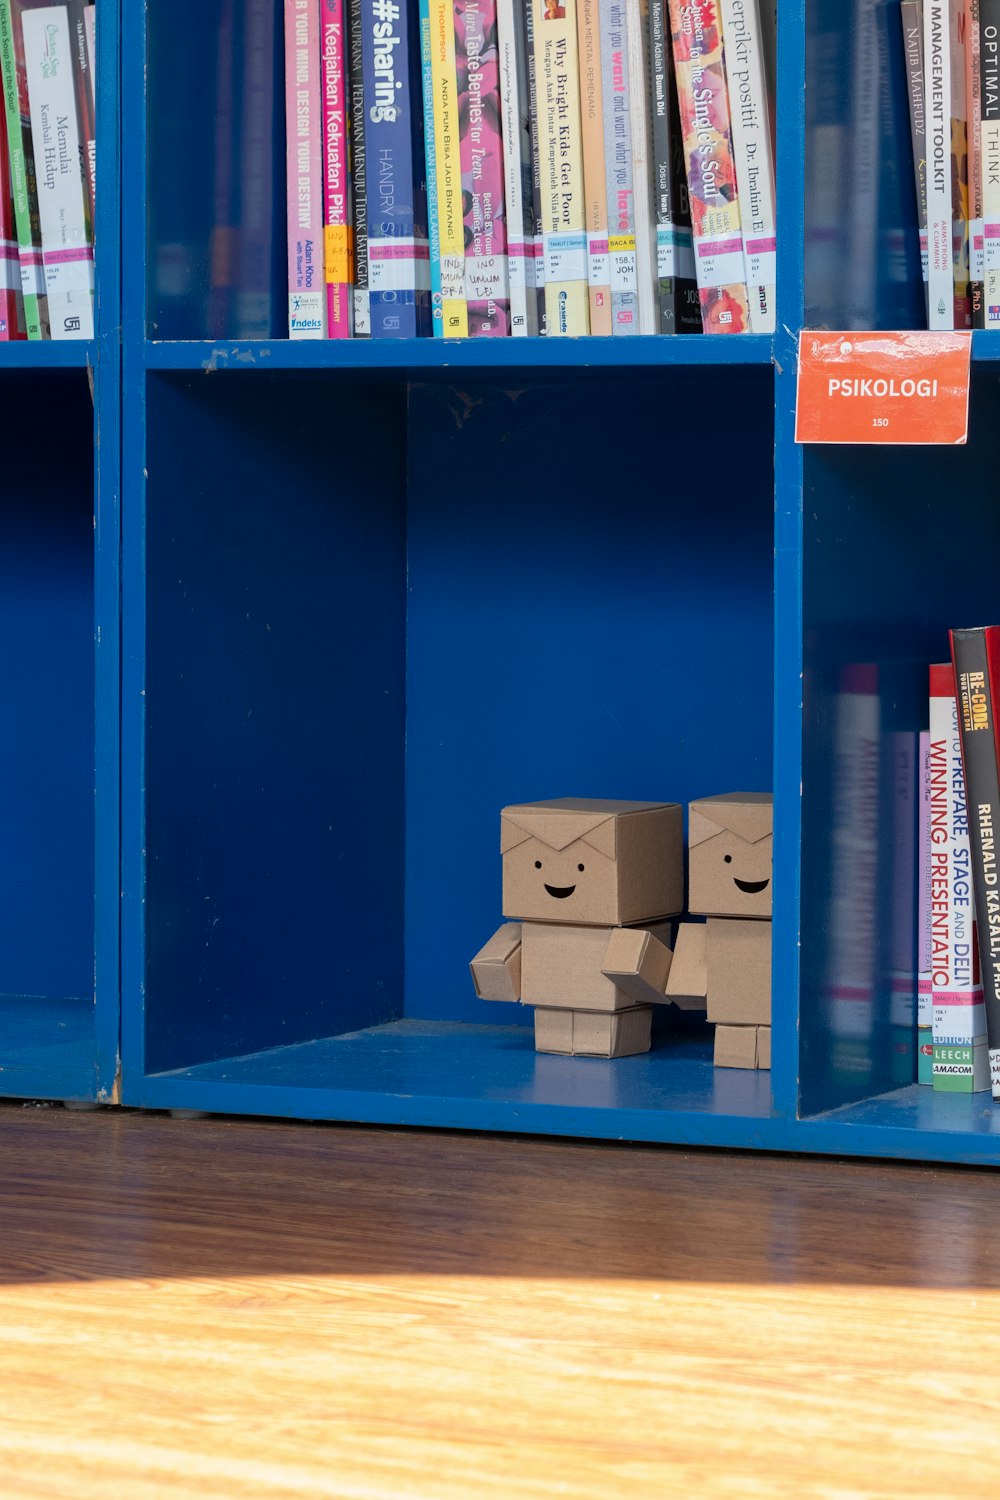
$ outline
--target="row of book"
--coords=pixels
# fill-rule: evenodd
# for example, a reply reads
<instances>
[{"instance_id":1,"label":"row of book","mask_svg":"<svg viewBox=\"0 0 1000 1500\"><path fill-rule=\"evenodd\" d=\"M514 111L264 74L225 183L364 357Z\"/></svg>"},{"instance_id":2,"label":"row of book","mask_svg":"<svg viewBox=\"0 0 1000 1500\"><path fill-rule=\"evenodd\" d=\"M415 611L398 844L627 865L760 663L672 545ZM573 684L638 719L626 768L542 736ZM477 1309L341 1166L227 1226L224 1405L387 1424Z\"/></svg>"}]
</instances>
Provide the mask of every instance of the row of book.
<instances>
[{"instance_id":1,"label":"row of book","mask_svg":"<svg viewBox=\"0 0 1000 1500\"><path fill-rule=\"evenodd\" d=\"M303 338L773 332L775 320L774 0L419 0L419 11L402 0L285 0L289 336Z\"/></svg>"},{"instance_id":2,"label":"row of book","mask_svg":"<svg viewBox=\"0 0 1000 1500\"><path fill-rule=\"evenodd\" d=\"M95 7L80 0L54 5L38 0L0 0L0 77L3 89L3 109L0 113L0 340L89 338L93 336L95 151Z\"/></svg>"},{"instance_id":3,"label":"row of book","mask_svg":"<svg viewBox=\"0 0 1000 1500\"><path fill-rule=\"evenodd\" d=\"M900 6L908 88L914 180L928 327L934 330L1000 327L1000 0L903 0Z\"/></svg>"}]
</instances>

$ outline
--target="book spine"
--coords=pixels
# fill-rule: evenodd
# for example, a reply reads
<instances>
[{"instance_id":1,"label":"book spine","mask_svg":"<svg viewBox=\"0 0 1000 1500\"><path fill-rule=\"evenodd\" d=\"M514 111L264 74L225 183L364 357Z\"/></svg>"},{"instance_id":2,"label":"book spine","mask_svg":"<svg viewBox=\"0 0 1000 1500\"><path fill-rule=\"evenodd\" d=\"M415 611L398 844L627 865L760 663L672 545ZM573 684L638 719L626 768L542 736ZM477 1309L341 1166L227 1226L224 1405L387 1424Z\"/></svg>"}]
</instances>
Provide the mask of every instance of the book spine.
<instances>
[{"instance_id":1,"label":"book spine","mask_svg":"<svg viewBox=\"0 0 1000 1500\"><path fill-rule=\"evenodd\" d=\"M545 256L545 296L547 329L550 336L584 335L590 330L587 273L587 252L576 16L576 0L555 4L548 0L531 0L535 40L534 59L539 112L539 135L542 159L542 207Z\"/></svg>"},{"instance_id":2,"label":"book spine","mask_svg":"<svg viewBox=\"0 0 1000 1500\"><path fill-rule=\"evenodd\" d=\"M968 227L968 244L972 327L985 327L984 298L983 183L980 129L981 101L980 96L981 58L980 0L965 0L965 53L966 73L965 84L967 113L969 222Z\"/></svg>"},{"instance_id":3,"label":"book spine","mask_svg":"<svg viewBox=\"0 0 1000 1500\"><path fill-rule=\"evenodd\" d=\"M672 37L692 220L697 280L705 333L736 333L748 330L748 309L741 221L730 130L729 107L717 0L669 0Z\"/></svg>"},{"instance_id":4,"label":"book spine","mask_svg":"<svg viewBox=\"0 0 1000 1500\"><path fill-rule=\"evenodd\" d=\"M691 238L690 217L683 168L683 151L680 144L677 98L665 0L649 0L649 50L654 200L656 222L659 331L666 334L689 331L701 332Z\"/></svg>"},{"instance_id":5,"label":"book spine","mask_svg":"<svg viewBox=\"0 0 1000 1500\"><path fill-rule=\"evenodd\" d=\"M427 236L419 46L404 0L362 0L362 55L367 159L368 265L372 337L399 339L431 334L429 251Z\"/></svg>"},{"instance_id":6,"label":"book spine","mask_svg":"<svg viewBox=\"0 0 1000 1500\"><path fill-rule=\"evenodd\" d=\"M470 337L506 337L510 330L510 302L507 265L507 245L503 177L503 148L500 131L499 59L497 36L496 0L453 0L460 129L460 151L465 243L465 289Z\"/></svg>"},{"instance_id":7,"label":"book spine","mask_svg":"<svg viewBox=\"0 0 1000 1500\"><path fill-rule=\"evenodd\" d=\"M774 163L760 19L760 0L721 0L726 71L730 102L733 145L742 228L751 332L769 334L775 331L776 261L776 208Z\"/></svg>"},{"instance_id":8,"label":"book spine","mask_svg":"<svg viewBox=\"0 0 1000 1500\"><path fill-rule=\"evenodd\" d=\"M919 734L918 767L918 907L917 952L918 985L917 1000L917 1082L922 1085L931 1085L933 1080L933 1015L931 941L931 826L930 817L931 799L930 732L926 729Z\"/></svg>"},{"instance_id":9,"label":"book spine","mask_svg":"<svg viewBox=\"0 0 1000 1500\"><path fill-rule=\"evenodd\" d=\"M276 107L274 70L276 13L272 0L242 0L236 12L242 20L242 32L236 37L242 84L237 140L239 184L235 324L236 337L256 339L269 337L273 328L273 267L278 257L273 219L274 171L272 148Z\"/></svg>"},{"instance_id":10,"label":"book spine","mask_svg":"<svg viewBox=\"0 0 1000 1500\"><path fill-rule=\"evenodd\" d=\"M429 0L419 0L419 25L427 206L432 328L433 337L443 337L444 332L437 171L437 158L432 51L432 32Z\"/></svg>"},{"instance_id":11,"label":"book spine","mask_svg":"<svg viewBox=\"0 0 1000 1500\"><path fill-rule=\"evenodd\" d=\"M608 212L605 170L599 12L598 0L579 0L578 17L586 225L588 241L588 271L590 332L595 335L608 336L612 332L608 229Z\"/></svg>"},{"instance_id":12,"label":"book spine","mask_svg":"<svg viewBox=\"0 0 1000 1500\"><path fill-rule=\"evenodd\" d=\"M91 71L85 10L82 0L70 0L68 11L74 66L75 89L82 172L87 189L88 237L92 245L96 186L96 138L94 82Z\"/></svg>"},{"instance_id":13,"label":"book spine","mask_svg":"<svg viewBox=\"0 0 1000 1500\"><path fill-rule=\"evenodd\" d=\"M635 225L637 305L637 330L641 335L658 332L658 283L656 271L656 228L653 203L652 150L649 104L648 0L632 0L626 7L626 23L628 35L628 52L634 221Z\"/></svg>"},{"instance_id":14,"label":"book spine","mask_svg":"<svg viewBox=\"0 0 1000 1500\"><path fill-rule=\"evenodd\" d=\"M1000 328L1000 0L979 0L980 20L980 111L979 138L983 196L984 294L984 320L986 328Z\"/></svg>"},{"instance_id":15,"label":"book spine","mask_svg":"<svg viewBox=\"0 0 1000 1500\"><path fill-rule=\"evenodd\" d=\"M951 70L951 235L954 294L954 328L965 329L972 326L969 238L969 216L970 212L968 130L966 96L966 63L965 0L949 0L949 19Z\"/></svg>"},{"instance_id":16,"label":"book spine","mask_svg":"<svg viewBox=\"0 0 1000 1500\"><path fill-rule=\"evenodd\" d=\"M930 669L930 755L929 776L930 942L933 1061L933 1087L949 1092L972 1091L988 1086L988 1078L975 1077L973 1057L956 1057L955 1048L970 1048L985 1039L985 1013L982 987L977 981L975 917L969 824L953 673L949 664Z\"/></svg>"},{"instance_id":17,"label":"book spine","mask_svg":"<svg viewBox=\"0 0 1000 1500\"><path fill-rule=\"evenodd\" d=\"M507 223L511 335L517 337L537 333L538 325L534 270L535 266L532 214L531 160L531 135L528 108L527 72L524 39L519 14L519 0L498 0L497 19L499 58L499 90L503 147L504 192Z\"/></svg>"},{"instance_id":18,"label":"book spine","mask_svg":"<svg viewBox=\"0 0 1000 1500\"><path fill-rule=\"evenodd\" d=\"M348 166L346 37L343 0L320 0L321 10L324 182L324 257L327 315L327 337L346 338L351 336L353 304L353 264Z\"/></svg>"},{"instance_id":19,"label":"book spine","mask_svg":"<svg viewBox=\"0 0 1000 1500\"><path fill-rule=\"evenodd\" d=\"M363 23L362 0L348 0L349 34L348 59L349 89L349 125L350 145L349 172L354 255L353 334L355 338L368 338L371 333L368 255L367 198L367 165L363 73L361 64Z\"/></svg>"},{"instance_id":20,"label":"book spine","mask_svg":"<svg viewBox=\"0 0 1000 1500\"><path fill-rule=\"evenodd\" d=\"M290 339L319 339L325 337L326 325L323 243L320 52L318 0L285 0L285 89L287 161L288 310L288 331Z\"/></svg>"},{"instance_id":21,"label":"book spine","mask_svg":"<svg viewBox=\"0 0 1000 1500\"><path fill-rule=\"evenodd\" d=\"M998 686L997 673L1000 632L995 627L950 631L962 758L969 809L969 831L972 850L972 878L989 1053L990 1079L993 1098L1000 1098L1000 878L997 857L997 835L1000 830L1000 781L998 777L994 692Z\"/></svg>"},{"instance_id":22,"label":"book spine","mask_svg":"<svg viewBox=\"0 0 1000 1500\"><path fill-rule=\"evenodd\" d=\"M951 159L951 66L947 0L923 0L923 48L925 75L924 89L927 147L928 324L931 330L952 329L954 320L954 278L952 256Z\"/></svg>"},{"instance_id":23,"label":"book spine","mask_svg":"<svg viewBox=\"0 0 1000 1500\"><path fill-rule=\"evenodd\" d=\"M902 0L900 13L902 26L907 85L921 264L924 287L925 315L927 310L927 148L924 85L924 74L921 0Z\"/></svg>"},{"instance_id":24,"label":"book spine","mask_svg":"<svg viewBox=\"0 0 1000 1500\"><path fill-rule=\"evenodd\" d=\"M5 342L25 338L23 299L14 207L10 176L6 118L4 111L0 108L0 341Z\"/></svg>"},{"instance_id":25,"label":"book spine","mask_svg":"<svg viewBox=\"0 0 1000 1500\"><path fill-rule=\"evenodd\" d=\"M434 305L433 330L437 336L466 337L470 333L465 287L465 232L463 208L460 145L460 119L453 0L428 0L430 61L431 65L431 112L425 120L425 140L434 144L427 147L428 186L433 178L436 197L438 237L438 260L431 270L438 283L439 302Z\"/></svg>"},{"instance_id":26,"label":"book spine","mask_svg":"<svg viewBox=\"0 0 1000 1500\"><path fill-rule=\"evenodd\" d=\"M35 173L19 6L15 0L0 0L0 78L2 82L7 145L25 325L28 340L38 340L49 337L48 309L44 283Z\"/></svg>"},{"instance_id":27,"label":"book spine","mask_svg":"<svg viewBox=\"0 0 1000 1500\"><path fill-rule=\"evenodd\" d=\"M538 331L544 336L548 331L545 298L545 267L542 199L542 150L539 114L539 95L535 54L534 8L530 0L523 0L522 14L524 30L525 52L528 86L528 111L529 115L532 223L532 234L534 254L534 274Z\"/></svg>"},{"instance_id":28,"label":"book spine","mask_svg":"<svg viewBox=\"0 0 1000 1500\"><path fill-rule=\"evenodd\" d=\"M604 131L609 231L610 277L612 300L612 329L614 335L629 335L638 332L638 295L635 244L634 191L631 145L631 96L624 0L599 0L600 32L604 110Z\"/></svg>"},{"instance_id":29,"label":"book spine","mask_svg":"<svg viewBox=\"0 0 1000 1500\"><path fill-rule=\"evenodd\" d=\"M23 10L21 19L36 170L43 262L52 339L92 338L94 334L93 303L93 250L88 238L89 220L76 111L73 54L69 15L66 5Z\"/></svg>"}]
</instances>

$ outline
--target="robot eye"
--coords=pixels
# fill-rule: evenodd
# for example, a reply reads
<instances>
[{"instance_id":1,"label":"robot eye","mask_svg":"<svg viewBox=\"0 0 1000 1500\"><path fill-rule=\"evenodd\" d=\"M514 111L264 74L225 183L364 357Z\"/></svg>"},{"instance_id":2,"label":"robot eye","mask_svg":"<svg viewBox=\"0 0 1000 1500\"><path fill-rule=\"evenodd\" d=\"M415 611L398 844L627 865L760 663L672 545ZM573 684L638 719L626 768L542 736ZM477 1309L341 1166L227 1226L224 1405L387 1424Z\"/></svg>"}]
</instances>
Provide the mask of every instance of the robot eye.
<instances>
[{"instance_id":1,"label":"robot eye","mask_svg":"<svg viewBox=\"0 0 1000 1500\"><path fill-rule=\"evenodd\" d=\"M582 873L583 872L584 872L585 867L583 864L579 864L578 867L578 871Z\"/></svg>"},{"instance_id":2,"label":"robot eye","mask_svg":"<svg viewBox=\"0 0 1000 1500\"><path fill-rule=\"evenodd\" d=\"M732 856L728 854L724 856L724 860L727 864L732 862Z\"/></svg>"},{"instance_id":3,"label":"robot eye","mask_svg":"<svg viewBox=\"0 0 1000 1500\"><path fill-rule=\"evenodd\" d=\"M542 862L535 860L535 869L542 869Z\"/></svg>"}]
</instances>

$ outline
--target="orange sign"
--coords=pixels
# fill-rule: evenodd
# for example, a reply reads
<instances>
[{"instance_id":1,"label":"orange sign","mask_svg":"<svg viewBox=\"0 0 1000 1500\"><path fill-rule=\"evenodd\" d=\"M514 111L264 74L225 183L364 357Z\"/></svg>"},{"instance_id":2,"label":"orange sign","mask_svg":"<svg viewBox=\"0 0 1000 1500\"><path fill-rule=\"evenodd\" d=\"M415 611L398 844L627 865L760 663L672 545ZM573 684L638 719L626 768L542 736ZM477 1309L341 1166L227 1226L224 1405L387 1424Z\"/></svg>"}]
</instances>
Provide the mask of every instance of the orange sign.
<instances>
[{"instance_id":1,"label":"orange sign","mask_svg":"<svg viewBox=\"0 0 1000 1500\"><path fill-rule=\"evenodd\" d=\"M963 445L967 440L971 341L970 333L904 332L837 332L802 330L799 341L796 436L797 443Z\"/></svg>"}]
</instances>

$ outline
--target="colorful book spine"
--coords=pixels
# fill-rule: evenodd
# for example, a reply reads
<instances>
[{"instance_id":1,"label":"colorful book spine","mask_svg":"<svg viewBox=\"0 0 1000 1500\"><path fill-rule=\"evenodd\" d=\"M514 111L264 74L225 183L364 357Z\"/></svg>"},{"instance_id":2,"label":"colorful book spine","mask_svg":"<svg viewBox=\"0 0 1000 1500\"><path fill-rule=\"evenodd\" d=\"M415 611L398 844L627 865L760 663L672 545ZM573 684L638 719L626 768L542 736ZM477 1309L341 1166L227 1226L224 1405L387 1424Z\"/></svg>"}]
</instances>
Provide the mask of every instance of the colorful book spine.
<instances>
[{"instance_id":1,"label":"colorful book spine","mask_svg":"<svg viewBox=\"0 0 1000 1500\"><path fill-rule=\"evenodd\" d=\"M972 326L969 237L970 196L967 105L966 100L966 63L965 0L949 0L950 57L951 61L951 225L954 296L954 328L963 330Z\"/></svg>"},{"instance_id":2,"label":"colorful book spine","mask_svg":"<svg viewBox=\"0 0 1000 1500\"><path fill-rule=\"evenodd\" d=\"M349 0L349 101L351 214L354 253L353 332L355 338L366 338L371 336L371 319L368 248L367 169L364 80L362 66L363 0Z\"/></svg>"},{"instance_id":3,"label":"colorful book spine","mask_svg":"<svg viewBox=\"0 0 1000 1500\"><path fill-rule=\"evenodd\" d=\"M638 332L638 297L635 242L635 217L631 143L631 88L624 0L599 0L609 241L613 335L630 335Z\"/></svg>"},{"instance_id":4,"label":"colorful book spine","mask_svg":"<svg viewBox=\"0 0 1000 1500\"><path fill-rule=\"evenodd\" d=\"M532 236L534 251L534 273L538 330L541 335L548 333L545 297L545 271L542 180L542 149L540 128L538 79L535 56L534 7L530 0L523 0L522 13L528 86L528 113L529 117L532 224Z\"/></svg>"},{"instance_id":5,"label":"colorful book spine","mask_svg":"<svg viewBox=\"0 0 1000 1500\"><path fill-rule=\"evenodd\" d=\"M49 338L48 307L44 284L33 149L20 18L20 7L16 0L0 0L0 77L2 81L4 111L26 333L29 340Z\"/></svg>"},{"instance_id":6,"label":"colorful book spine","mask_svg":"<svg viewBox=\"0 0 1000 1500\"><path fill-rule=\"evenodd\" d=\"M599 11L598 0L579 0L578 12L582 126L588 250L589 313L591 334L609 336L612 330L606 177L604 143Z\"/></svg>"},{"instance_id":7,"label":"colorful book spine","mask_svg":"<svg viewBox=\"0 0 1000 1500\"><path fill-rule=\"evenodd\" d=\"M649 99L648 22L648 0L632 0L626 7L626 24L628 39L631 141L635 238L637 305L637 330L641 335L658 332L658 281L656 269L656 226L653 203L653 169Z\"/></svg>"},{"instance_id":8,"label":"colorful book spine","mask_svg":"<svg viewBox=\"0 0 1000 1500\"><path fill-rule=\"evenodd\" d=\"M919 734L918 765L918 912L917 945L918 986L917 999L917 1082L922 1085L931 1085L933 1081L933 1011L931 947L931 798L930 733L928 729Z\"/></svg>"},{"instance_id":9,"label":"colorful book spine","mask_svg":"<svg viewBox=\"0 0 1000 1500\"><path fill-rule=\"evenodd\" d=\"M507 243L503 175L503 146L501 138L496 0L453 0L460 131L460 151L465 243L465 291L470 337L506 337L510 330L510 302L507 263Z\"/></svg>"},{"instance_id":10,"label":"colorful book spine","mask_svg":"<svg viewBox=\"0 0 1000 1500\"><path fill-rule=\"evenodd\" d=\"M964 0L967 126L968 133L969 213L968 235L972 326L980 328L985 327L984 298L984 246L982 161L980 127L981 107L980 91L981 75L981 59L980 0Z\"/></svg>"},{"instance_id":11,"label":"colorful book spine","mask_svg":"<svg viewBox=\"0 0 1000 1500\"><path fill-rule=\"evenodd\" d=\"M444 337L437 173L436 166L437 158L432 59L431 21L429 0L419 0L419 24L424 141L426 168L426 189L432 324L432 332L435 337Z\"/></svg>"},{"instance_id":12,"label":"colorful book spine","mask_svg":"<svg viewBox=\"0 0 1000 1500\"><path fill-rule=\"evenodd\" d=\"M997 840L1000 833L1000 779L997 760L996 695L1000 687L1000 626L950 631L963 766L969 809L968 823L972 853L972 878L981 975L985 1005L992 1098L1000 1098L1000 870Z\"/></svg>"},{"instance_id":13,"label":"colorful book spine","mask_svg":"<svg viewBox=\"0 0 1000 1500\"><path fill-rule=\"evenodd\" d=\"M776 265L776 208L774 163L759 0L721 0L726 73L728 82L733 146L744 243L745 270L749 305L750 332L770 334L775 330Z\"/></svg>"},{"instance_id":14,"label":"colorful book spine","mask_svg":"<svg viewBox=\"0 0 1000 1500\"><path fill-rule=\"evenodd\" d=\"M705 333L740 333L748 329L748 304L745 280L743 237L733 155L718 0L670 0L671 29L694 239L697 279Z\"/></svg>"},{"instance_id":15,"label":"colorful book spine","mask_svg":"<svg viewBox=\"0 0 1000 1500\"><path fill-rule=\"evenodd\" d=\"M288 308L288 330L290 339L322 339L326 333L326 306L323 243L323 171L321 141L321 98L319 12L318 0L285 0L285 87L287 159Z\"/></svg>"},{"instance_id":16,"label":"colorful book spine","mask_svg":"<svg viewBox=\"0 0 1000 1500\"><path fill-rule=\"evenodd\" d=\"M695 276L689 208L684 170L675 79L665 0L650 0L648 16L654 195L656 223L659 331L665 334L702 331Z\"/></svg>"},{"instance_id":17,"label":"colorful book spine","mask_svg":"<svg viewBox=\"0 0 1000 1500\"><path fill-rule=\"evenodd\" d=\"M922 0L903 0L900 9L906 70L910 124L922 276L924 285L925 314L927 309L927 147L924 86Z\"/></svg>"},{"instance_id":18,"label":"colorful book spine","mask_svg":"<svg viewBox=\"0 0 1000 1500\"><path fill-rule=\"evenodd\" d=\"M538 333L538 314L536 301L531 172L531 134L528 107L527 63L520 0L497 0L497 25L499 56L499 87L506 215L511 336L518 337Z\"/></svg>"},{"instance_id":19,"label":"colorful book spine","mask_svg":"<svg viewBox=\"0 0 1000 1500\"><path fill-rule=\"evenodd\" d=\"M584 335L590 331L587 274L587 245L576 16L576 0L556 4L551 0L531 0L534 29L534 59L539 115L539 134L542 162L542 206L545 255L545 296L547 331L550 336Z\"/></svg>"},{"instance_id":20,"label":"colorful book spine","mask_svg":"<svg viewBox=\"0 0 1000 1500\"><path fill-rule=\"evenodd\" d=\"M436 336L465 337L470 332L465 285L465 230L462 193L459 102L456 61L456 39L452 0L427 0L431 106L425 105L424 131L427 148L428 212L430 221L430 190L433 183L437 229L437 256L431 248L433 331Z\"/></svg>"},{"instance_id":21,"label":"colorful book spine","mask_svg":"<svg viewBox=\"0 0 1000 1500\"><path fill-rule=\"evenodd\" d=\"M52 339L92 338L94 334L93 300L94 276L93 248L89 237L90 221L76 109L73 51L68 7L49 6L23 10L21 20L35 161L43 262Z\"/></svg>"},{"instance_id":22,"label":"colorful book spine","mask_svg":"<svg viewBox=\"0 0 1000 1500\"><path fill-rule=\"evenodd\" d=\"M324 261L326 288L327 334L330 339L351 337L353 303L353 251L350 218L348 154L346 36L343 0L320 0L321 60L324 173Z\"/></svg>"},{"instance_id":23,"label":"colorful book spine","mask_svg":"<svg viewBox=\"0 0 1000 1500\"><path fill-rule=\"evenodd\" d=\"M984 320L986 328L1000 328L1000 0L979 0L980 20L980 112L979 135L983 195L984 293Z\"/></svg>"},{"instance_id":24,"label":"colorful book spine","mask_svg":"<svg viewBox=\"0 0 1000 1500\"><path fill-rule=\"evenodd\" d=\"M954 325L954 274L952 250L951 123L951 57L948 0L923 0L923 50L925 74L925 107L927 150L928 327L932 330L952 329Z\"/></svg>"},{"instance_id":25,"label":"colorful book spine","mask_svg":"<svg viewBox=\"0 0 1000 1500\"><path fill-rule=\"evenodd\" d=\"M374 338L411 338L431 334L429 254L426 214L419 39L404 0L362 0L362 55L367 163L368 263L371 334Z\"/></svg>"},{"instance_id":26,"label":"colorful book spine","mask_svg":"<svg viewBox=\"0 0 1000 1500\"><path fill-rule=\"evenodd\" d=\"M975 916L969 824L953 673L950 663L930 667L929 823L931 982L933 1061L933 1088L950 1092L975 1092L989 1087L983 990L977 979Z\"/></svg>"},{"instance_id":27,"label":"colorful book spine","mask_svg":"<svg viewBox=\"0 0 1000 1500\"><path fill-rule=\"evenodd\" d=\"M0 112L0 343L25 337L23 301L13 196L10 176L5 113Z\"/></svg>"}]
</instances>

